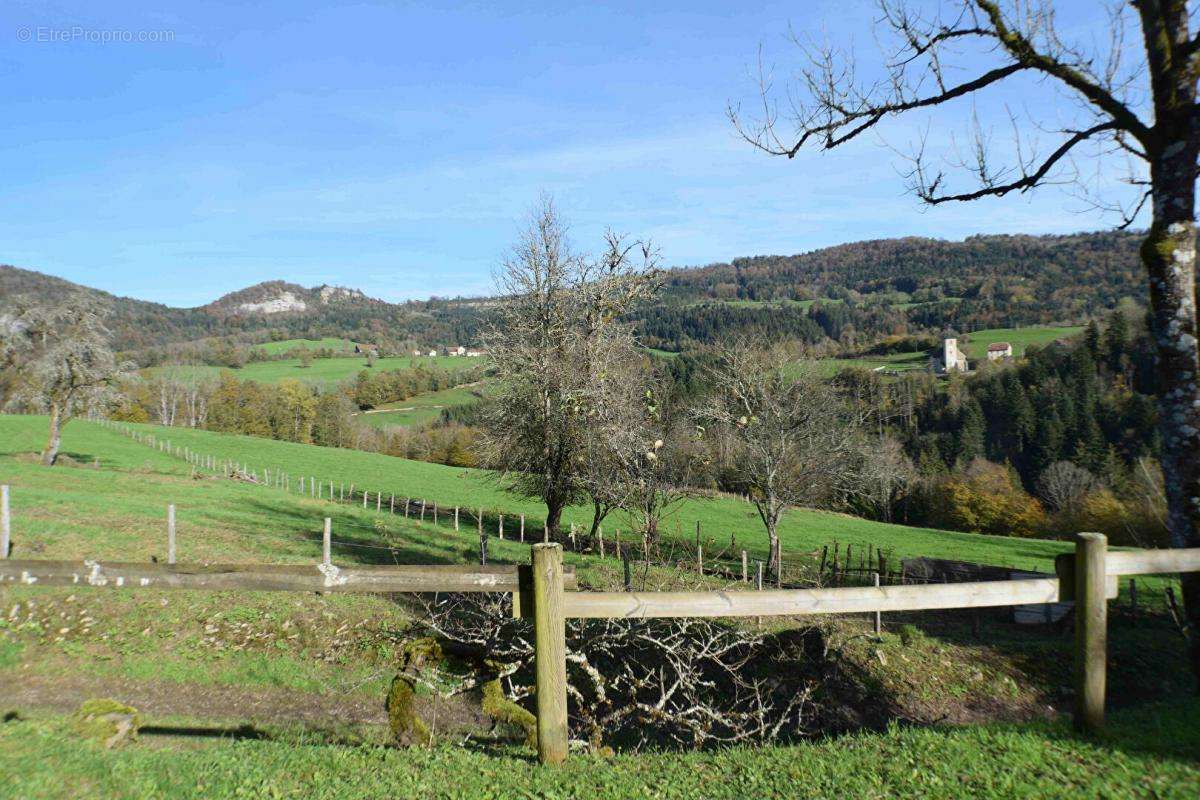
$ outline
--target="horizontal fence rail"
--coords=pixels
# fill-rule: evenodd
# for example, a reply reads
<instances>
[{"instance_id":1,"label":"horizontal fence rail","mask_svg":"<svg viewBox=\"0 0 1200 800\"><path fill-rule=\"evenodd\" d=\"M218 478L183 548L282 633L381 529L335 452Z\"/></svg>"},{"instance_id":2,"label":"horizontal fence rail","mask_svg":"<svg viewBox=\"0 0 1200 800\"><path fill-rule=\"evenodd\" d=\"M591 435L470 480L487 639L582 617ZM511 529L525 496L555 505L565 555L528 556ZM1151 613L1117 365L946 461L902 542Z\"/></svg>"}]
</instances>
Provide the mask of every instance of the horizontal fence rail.
<instances>
[{"instance_id":1,"label":"horizontal fence rail","mask_svg":"<svg viewBox=\"0 0 1200 800\"><path fill-rule=\"evenodd\" d=\"M1120 575L1169 574L1187 572L1200 571L1200 548L1177 549L1116 551L1108 551L1106 558L1106 575Z\"/></svg>"},{"instance_id":2,"label":"horizontal fence rail","mask_svg":"<svg viewBox=\"0 0 1200 800\"><path fill-rule=\"evenodd\" d=\"M331 520L325 519L322 563L284 565L27 560L0 559L0 585L100 587L114 589L176 589L385 593L446 592L512 592L514 614L534 621L538 757L544 763L558 763L567 757L567 696L565 620L585 618L757 617L934 610L1074 602L1075 638L1075 723L1086 731L1103 725L1107 658L1107 600L1117 597L1119 576L1200 572L1200 548L1108 552L1106 537L1095 533L1077 534L1074 551L1055 557L1056 576L956 583L745 591L642 592L577 592L576 569L562 564L563 550L559 543L533 544L530 565L336 565L331 562ZM0 548L9 531L7 492L0 493ZM174 508L168 508L168 558L175 556ZM743 555L743 581L748 567Z\"/></svg>"},{"instance_id":3,"label":"horizontal fence rail","mask_svg":"<svg viewBox=\"0 0 1200 800\"><path fill-rule=\"evenodd\" d=\"M364 593L448 592L515 592L519 589L518 567L514 565L476 566L472 565L346 566L332 564L286 565L157 564L151 563L106 562L97 560L63 561L0 559L0 585L90 586L117 589L153 588L164 589L351 592ZM564 567L564 584L576 587L574 567Z\"/></svg>"},{"instance_id":4,"label":"horizontal fence rail","mask_svg":"<svg viewBox=\"0 0 1200 800\"><path fill-rule=\"evenodd\" d=\"M565 615L570 618L642 618L795 616L817 614L883 612L986 607L1060 602L1059 578L1032 579L945 584L786 590L691 592L575 592L565 594ZM1117 597L1117 582L1114 576L1107 581L1106 597Z\"/></svg>"}]
</instances>

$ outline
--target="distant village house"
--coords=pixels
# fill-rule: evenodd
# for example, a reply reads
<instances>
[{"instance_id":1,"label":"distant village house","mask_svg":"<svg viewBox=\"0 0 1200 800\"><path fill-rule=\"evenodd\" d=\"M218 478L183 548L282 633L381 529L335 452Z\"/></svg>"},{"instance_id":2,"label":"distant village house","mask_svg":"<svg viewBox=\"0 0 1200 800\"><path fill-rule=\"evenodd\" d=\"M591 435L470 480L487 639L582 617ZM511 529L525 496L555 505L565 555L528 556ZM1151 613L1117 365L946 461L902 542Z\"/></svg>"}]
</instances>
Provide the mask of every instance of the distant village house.
<instances>
[{"instance_id":1,"label":"distant village house","mask_svg":"<svg viewBox=\"0 0 1200 800\"><path fill-rule=\"evenodd\" d=\"M989 344L987 350L987 357L988 361L997 361L1012 358L1013 352L1011 344L1007 342L998 342Z\"/></svg>"}]
</instances>

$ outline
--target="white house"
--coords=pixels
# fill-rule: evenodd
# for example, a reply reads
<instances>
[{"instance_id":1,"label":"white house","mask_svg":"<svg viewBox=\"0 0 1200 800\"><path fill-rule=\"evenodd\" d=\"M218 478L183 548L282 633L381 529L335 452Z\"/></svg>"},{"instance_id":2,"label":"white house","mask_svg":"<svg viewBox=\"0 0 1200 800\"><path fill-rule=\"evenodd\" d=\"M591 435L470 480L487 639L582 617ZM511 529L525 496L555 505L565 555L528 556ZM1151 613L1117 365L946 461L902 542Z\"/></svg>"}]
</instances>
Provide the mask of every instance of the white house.
<instances>
[{"instance_id":1,"label":"white house","mask_svg":"<svg viewBox=\"0 0 1200 800\"><path fill-rule=\"evenodd\" d=\"M997 361L1012 358L1013 354L1013 350L1011 344L1007 342L999 342L989 344L987 350L987 357L988 361Z\"/></svg>"}]
</instances>

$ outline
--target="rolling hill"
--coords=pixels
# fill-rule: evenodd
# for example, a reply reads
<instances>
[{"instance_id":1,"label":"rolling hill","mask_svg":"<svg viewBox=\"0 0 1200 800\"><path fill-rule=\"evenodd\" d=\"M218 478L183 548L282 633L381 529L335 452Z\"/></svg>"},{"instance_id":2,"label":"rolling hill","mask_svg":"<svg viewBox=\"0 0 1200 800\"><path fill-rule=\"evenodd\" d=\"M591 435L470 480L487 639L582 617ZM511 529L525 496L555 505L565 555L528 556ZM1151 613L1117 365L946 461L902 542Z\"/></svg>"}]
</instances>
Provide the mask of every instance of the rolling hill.
<instances>
[{"instance_id":1,"label":"rolling hill","mask_svg":"<svg viewBox=\"0 0 1200 800\"><path fill-rule=\"evenodd\" d=\"M839 339L847 327L861 333L891 333L900 328L930 331L1080 324L1126 297L1143 298L1146 287L1137 255L1138 233L1105 232L1055 236L974 236L960 242L913 238L856 242L790 256L758 256L700 267L681 267L667 271L661 297L632 315L646 344L670 350L739 333L774 338ZM286 337L414 340L426 345L476 342L491 305L486 299L436 299L395 304L367 297L357 289L331 286L306 287L274 280L233 292L201 307L185 309L120 297L29 270L0 265L0 311L6 299L24 294L51 301L78 292L108 310L117 348L127 352L222 336L251 345ZM840 303L848 307L836 312L830 307Z\"/></svg>"}]
</instances>

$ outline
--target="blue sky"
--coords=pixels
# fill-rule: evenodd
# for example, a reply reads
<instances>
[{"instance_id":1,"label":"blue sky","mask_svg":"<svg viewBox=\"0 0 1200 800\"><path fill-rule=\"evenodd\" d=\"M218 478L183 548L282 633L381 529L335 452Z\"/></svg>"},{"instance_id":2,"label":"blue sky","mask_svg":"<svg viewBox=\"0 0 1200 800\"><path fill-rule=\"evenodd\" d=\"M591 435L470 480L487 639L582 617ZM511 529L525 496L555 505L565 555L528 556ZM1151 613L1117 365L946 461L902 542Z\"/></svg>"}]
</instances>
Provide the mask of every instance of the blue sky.
<instances>
[{"instance_id":1,"label":"blue sky","mask_svg":"<svg viewBox=\"0 0 1200 800\"><path fill-rule=\"evenodd\" d=\"M0 260L130 296L178 305L197 305L262 279L344 284L389 300L487 292L495 266L539 193L550 192L571 221L575 244L587 250L607 226L657 242L668 265L702 264L752 254L793 253L852 240L913 235L959 238L978 232L1062 232L1103 228L1106 221L1057 189L1003 202L925 209L904 193L895 156L872 138L831 154L807 153L790 162L761 155L737 139L725 117L726 102L755 99L750 75L759 45L781 72L795 59L786 26L870 48L871 3L850 0L755 4L694 2L605 4L210 3L50 2L5 1L0 18ZM1039 113L1056 106L1052 95L1029 85L1017 85L989 99L983 118L1008 101ZM934 140L962 123L969 105L930 119ZM165 41L88 41L106 31L146 32ZM918 131L916 120L891 127L887 141L902 145Z\"/></svg>"}]
</instances>

